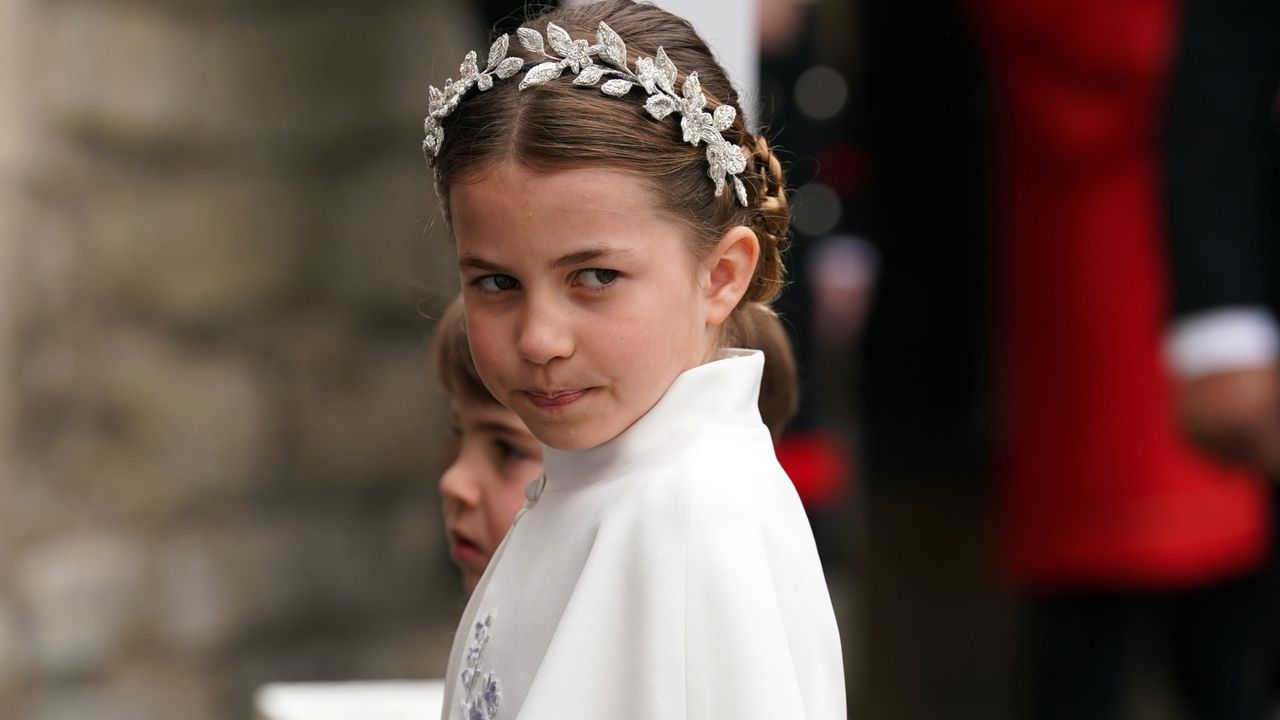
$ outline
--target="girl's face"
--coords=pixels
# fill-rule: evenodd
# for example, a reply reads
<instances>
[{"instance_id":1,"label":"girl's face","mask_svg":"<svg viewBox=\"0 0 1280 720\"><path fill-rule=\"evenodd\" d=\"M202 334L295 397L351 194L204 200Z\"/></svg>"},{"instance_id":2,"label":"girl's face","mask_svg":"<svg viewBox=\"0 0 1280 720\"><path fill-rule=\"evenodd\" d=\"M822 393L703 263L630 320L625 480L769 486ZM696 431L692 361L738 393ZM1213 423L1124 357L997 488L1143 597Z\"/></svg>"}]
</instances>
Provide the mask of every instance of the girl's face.
<instances>
[{"instance_id":1,"label":"girl's face","mask_svg":"<svg viewBox=\"0 0 1280 720\"><path fill-rule=\"evenodd\" d=\"M677 375L714 357L715 327L719 320L708 293L709 272L692 258L687 228L655 210L648 201L651 191L633 175L604 169L576 169L537 174L510 162L475 181L453 186L451 201L468 335L477 371L494 396L517 414L543 443L563 451L593 448L619 435L657 403Z\"/></svg>"},{"instance_id":2,"label":"girl's face","mask_svg":"<svg viewBox=\"0 0 1280 720\"><path fill-rule=\"evenodd\" d=\"M439 481L451 556L462 572L464 586L468 592L473 591L493 553L511 526L524 501L524 486L542 470L541 446L516 415L497 403L472 400L453 400L452 410L456 424L457 453Z\"/></svg>"}]
</instances>

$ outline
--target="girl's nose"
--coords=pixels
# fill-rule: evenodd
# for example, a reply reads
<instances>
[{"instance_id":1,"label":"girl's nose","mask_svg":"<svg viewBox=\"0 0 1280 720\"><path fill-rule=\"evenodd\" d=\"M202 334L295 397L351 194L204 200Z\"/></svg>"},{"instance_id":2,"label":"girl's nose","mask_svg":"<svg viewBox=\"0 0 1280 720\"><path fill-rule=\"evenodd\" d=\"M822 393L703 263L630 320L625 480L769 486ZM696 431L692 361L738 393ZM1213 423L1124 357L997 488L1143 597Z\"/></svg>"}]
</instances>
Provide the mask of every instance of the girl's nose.
<instances>
[{"instance_id":1,"label":"girl's nose","mask_svg":"<svg viewBox=\"0 0 1280 720\"><path fill-rule=\"evenodd\" d=\"M544 365L557 358L563 358L571 355L574 348L573 338L562 313L557 311L555 307L548 304L531 305L524 314L516 341L516 351L523 360L539 365Z\"/></svg>"},{"instance_id":2,"label":"girl's nose","mask_svg":"<svg viewBox=\"0 0 1280 720\"><path fill-rule=\"evenodd\" d=\"M441 495L446 501L465 507L473 507L479 503L479 485L475 480L476 474L471 470L467 453L460 453L453 463L446 468L440 479L439 488Z\"/></svg>"}]
</instances>

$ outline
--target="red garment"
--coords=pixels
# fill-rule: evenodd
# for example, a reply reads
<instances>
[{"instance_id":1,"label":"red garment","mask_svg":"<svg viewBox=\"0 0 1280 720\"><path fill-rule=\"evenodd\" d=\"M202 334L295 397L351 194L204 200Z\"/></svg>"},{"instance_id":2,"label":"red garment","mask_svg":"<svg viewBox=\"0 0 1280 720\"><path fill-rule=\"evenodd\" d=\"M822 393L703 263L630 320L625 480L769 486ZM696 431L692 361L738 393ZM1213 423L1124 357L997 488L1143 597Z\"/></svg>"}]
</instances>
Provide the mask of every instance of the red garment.
<instances>
[{"instance_id":1,"label":"red garment","mask_svg":"<svg viewBox=\"0 0 1280 720\"><path fill-rule=\"evenodd\" d=\"M777 445L776 452L779 463L792 481L807 512L829 511L838 506L844 497L846 485L852 483L851 472L852 464L844 444L831 434L817 431L800 431L786 434Z\"/></svg>"},{"instance_id":2,"label":"red garment","mask_svg":"<svg viewBox=\"0 0 1280 720\"><path fill-rule=\"evenodd\" d=\"M1167 321L1165 250L1158 194L1157 125L1173 38L1172 5L1166 0L975 0L1001 104L997 116L997 254L1007 432L1002 487L1002 553L1016 580L1035 588L1167 588L1220 579L1258 566L1266 551L1270 530L1265 486L1252 476L1223 469L1194 454L1176 427L1170 384L1161 361L1160 344Z\"/></svg>"}]
</instances>

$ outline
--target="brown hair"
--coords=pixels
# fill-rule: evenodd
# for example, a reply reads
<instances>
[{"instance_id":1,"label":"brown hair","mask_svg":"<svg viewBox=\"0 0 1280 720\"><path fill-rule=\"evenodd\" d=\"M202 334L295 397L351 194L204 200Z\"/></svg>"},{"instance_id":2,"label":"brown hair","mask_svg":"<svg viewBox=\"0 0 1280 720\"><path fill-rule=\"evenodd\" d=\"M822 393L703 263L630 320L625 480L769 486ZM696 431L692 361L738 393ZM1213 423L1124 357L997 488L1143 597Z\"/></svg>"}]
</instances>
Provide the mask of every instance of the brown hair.
<instances>
[{"instance_id":1,"label":"brown hair","mask_svg":"<svg viewBox=\"0 0 1280 720\"><path fill-rule=\"evenodd\" d=\"M763 350L765 362L758 403L759 411L775 442L779 440L785 426L796 412L798 400L795 360L787 333L777 315L768 309L748 315L749 321L743 323L742 346ZM498 403L482 382L475 368L469 347L461 297L456 297L449 305L438 323L433 343L433 351L438 381L449 396L471 402Z\"/></svg>"},{"instance_id":2,"label":"brown hair","mask_svg":"<svg viewBox=\"0 0 1280 720\"><path fill-rule=\"evenodd\" d=\"M797 412L799 399L796 363L788 334L780 319L770 308L760 305L760 311L740 315L738 347L760 349L764 355L764 365L758 402L759 411L764 422L769 429L775 444L779 441L786 425Z\"/></svg>"},{"instance_id":3,"label":"brown hair","mask_svg":"<svg viewBox=\"0 0 1280 720\"><path fill-rule=\"evenodd\" d=\"M469 347L461 298L456 296L446 309L437 325L433 343L433 352L438 380L441 386L450 397L472 402L498 402L487 389L476 370Z\"/></svg>"},{"instance_id":4,"label":"brown hair","mask_svg":"<svg viewBox=\"0 0 1280 720\"><path fill-rule=\"evenodd\" d=\"M676 117L656 122L645 110L640 90L617 99L603 95L598 88L577 86L566 76L520 91L518 76L497 82L488 92L472 91L443 123L444 139L434 164L438 189L448 218L449 188L501 163L516 162L531 170L546 171L593 166L629 172L646 181L657 197L654 206L688 225L697 241L696 254L708 253L728 230L740 225L752 228L760 242L760 257L747 292L722 329L721 344L742 345L744 333L769 321L748 316L771 314L767 307L781 291L784 269L782 260L790 219L783 169L767 140L746 128L736 91L702 39L686 21L655 6L624 0L606 0L585 5L557 8L523 23L542 34L553 21L575 38L594 38L599 22L606 22L626 43L629 67L640 57L653 58L661 46L680 72L677 88L687 74L695 72L708 99L707 113L726 103L737 109L737 120L721 135L742 148L748 165L739 176L747 187L748 208L738 205L731 187L715 198L704 148L684 142ZM524 58L527 67L544 60L511 42L511 54Z\"/></svg>"}]
</instances>

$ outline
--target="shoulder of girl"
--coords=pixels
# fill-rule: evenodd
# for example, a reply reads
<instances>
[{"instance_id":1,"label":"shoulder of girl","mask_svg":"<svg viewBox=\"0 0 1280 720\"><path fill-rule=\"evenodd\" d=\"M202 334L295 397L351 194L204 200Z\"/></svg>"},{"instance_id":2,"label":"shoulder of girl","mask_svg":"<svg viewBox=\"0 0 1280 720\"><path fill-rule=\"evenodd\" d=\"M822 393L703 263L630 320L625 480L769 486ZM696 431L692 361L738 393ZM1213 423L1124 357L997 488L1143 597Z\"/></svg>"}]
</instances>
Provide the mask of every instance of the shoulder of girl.
<instances>
[{"instance_id":1,"label":"shoulder of girl","mask_svg":"<svg viewBox=\"0 0 1280 720\"><path fill-rule=\"evenodd\" d=\"M794 488L771 450L766 434L766 446L762 448L737 446L725 448L709 447L700 460L698 469L691 478L690 498L691 512L701 515L721 515L728 519L752 521L773 516L787 505L794 494Z\"/></svg>"}]
</instances>

